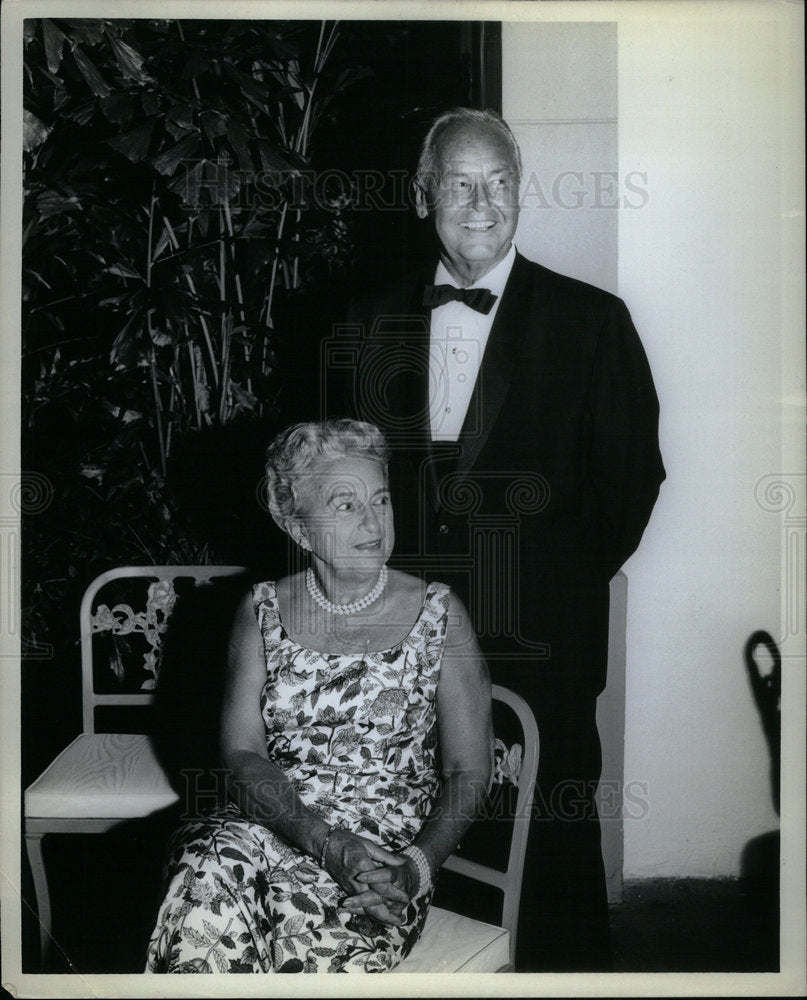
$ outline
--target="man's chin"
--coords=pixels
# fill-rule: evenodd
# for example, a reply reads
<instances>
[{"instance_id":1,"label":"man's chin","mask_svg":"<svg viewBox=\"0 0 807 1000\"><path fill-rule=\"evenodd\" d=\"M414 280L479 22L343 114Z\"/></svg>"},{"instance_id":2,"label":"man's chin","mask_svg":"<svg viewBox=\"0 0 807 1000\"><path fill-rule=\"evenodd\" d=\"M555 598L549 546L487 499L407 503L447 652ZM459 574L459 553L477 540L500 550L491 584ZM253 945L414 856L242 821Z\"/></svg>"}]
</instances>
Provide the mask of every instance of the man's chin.
<instances>
[{"instance_id":1,"label":"man's chin","mask_svg":"<svg viewBox=\"0 0 807 1000\"><path fill-rule=\"evenodd\" d=\"M489 260L496 263L505 257L509 249L510 241L503 245L499 240L495 240L486 234L472 235L458 246L458 254L470 260Z\"/></svg>"},{"instance_id":2,"label":"man's chin","mask_svg":"<svg viewBox=\"0 0 807 1000\"><path fill-rule=\"evenodd\" d=\"M472 244L461 248L455 259L458 266L471 266L476 270L481 269L481 273L486 273L494 267L506 256L507 250L502 250L498 247L492 247L481 244Z\"/></svg>"}]
</instances>

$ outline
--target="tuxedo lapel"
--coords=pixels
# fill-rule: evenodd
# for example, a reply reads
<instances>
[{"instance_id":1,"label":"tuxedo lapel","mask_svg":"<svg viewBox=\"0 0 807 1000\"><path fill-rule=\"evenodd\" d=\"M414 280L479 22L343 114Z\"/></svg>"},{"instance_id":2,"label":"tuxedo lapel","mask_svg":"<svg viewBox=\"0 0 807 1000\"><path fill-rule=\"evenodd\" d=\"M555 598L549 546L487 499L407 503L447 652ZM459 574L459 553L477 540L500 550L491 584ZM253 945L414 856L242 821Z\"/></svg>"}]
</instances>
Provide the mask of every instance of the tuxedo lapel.
<instances>
[{"instance_id":1,"label":"tuxedo lapel","mask_svg":"<svg viewBox=\"0 0 807 1000\"><path fill-rule=\"evenodd\" d=\"M426 282L431 280L434 275L424 272L422 279L416 282L409 305L412 315L423 315L425 335L413 345L417 353L416 368L421 373L416 386L412 384L412 391L416 396L418 409L421 419L418 429L418 439L420 446L417 450L418 462L419 486L435 512L439 509L439 484L443 476L453 468L455 456L441 444L432 442L430 420L430 383L431 341L430 329L432 309L423 305L423 292Z\"/></svg>"},{"instance_id":2,"label":"tuxedo lapel","mask_svg":"<svg viewBox=\"0 0 807 1000\"><path fill-rule=\"evenodd\" d=\"M464 473L473 467L499 416L512 379L526 327L525 314L529 300L530 282L525 259L517 255L494 320L459 440L461 448L456 470ZM519 433L514 427L512 433Z\"/></svg>"},{"instance_id":3,"label":"tuxedo lapel","mask_svg":"<svg viewBox=\"0 0 807 1000\"><path fill-rule=\"evenodd\" d=\"M532 285L526 259L517 255L492 327L465 420L458 441L452 444L436 444L431 441L429 414L429 366L431 310L422 305L423 287L431 277L426 270L412 284L406 307L409 320L407 336L397 361L400 367L398 409L401 414L408 414L407 423L411 429L410 454L420 455L426 467L420 466L421 483L434 509L439 508L438 491L440 480L453 471L466 472L473 467L500 415L517 363L524 334L528 327L535 333L534 324L525 323ZM411 322L416 317L423 321Z\"/></svg>"}]
</instances>

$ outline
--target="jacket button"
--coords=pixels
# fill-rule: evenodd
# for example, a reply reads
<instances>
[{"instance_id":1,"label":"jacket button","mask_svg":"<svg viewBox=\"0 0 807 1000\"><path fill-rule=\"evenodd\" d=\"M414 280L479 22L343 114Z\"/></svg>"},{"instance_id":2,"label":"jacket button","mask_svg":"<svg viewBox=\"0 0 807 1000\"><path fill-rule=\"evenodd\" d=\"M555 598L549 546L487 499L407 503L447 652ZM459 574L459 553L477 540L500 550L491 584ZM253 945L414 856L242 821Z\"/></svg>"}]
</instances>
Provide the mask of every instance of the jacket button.
<instances>
[{"instance_id":1,"label":"jacket button","mask_svg":"<svg viewBox=\"0 0 807 1000\"><path fill-rule=\"evenodd\" d=\"M449 526L446 524L441 524L439 527L439 532L444 535L449 533Z\"/></svg>"}]
</instances>

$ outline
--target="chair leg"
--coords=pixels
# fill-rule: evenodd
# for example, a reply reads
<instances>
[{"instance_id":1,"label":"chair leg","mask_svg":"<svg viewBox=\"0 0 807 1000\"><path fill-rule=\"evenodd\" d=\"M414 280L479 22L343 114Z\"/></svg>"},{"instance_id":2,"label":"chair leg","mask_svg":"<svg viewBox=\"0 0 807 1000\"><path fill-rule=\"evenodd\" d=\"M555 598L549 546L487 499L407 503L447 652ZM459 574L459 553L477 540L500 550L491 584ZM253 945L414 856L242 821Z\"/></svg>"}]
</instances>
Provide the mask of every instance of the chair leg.
<instances>
[{"instance_id":1,"label":"chair leg","mask_svg":"<svg viewBox=\"0 0 807 1000\"><path fill-rule=\"evenodd\" d=\"M25 838L27 854L33 878L40 932L40 966L43 970L51 939L51 904L46 872L44 864L41 841L44 834L36 834L26 833Z\"/></svg>"}]
</instances>

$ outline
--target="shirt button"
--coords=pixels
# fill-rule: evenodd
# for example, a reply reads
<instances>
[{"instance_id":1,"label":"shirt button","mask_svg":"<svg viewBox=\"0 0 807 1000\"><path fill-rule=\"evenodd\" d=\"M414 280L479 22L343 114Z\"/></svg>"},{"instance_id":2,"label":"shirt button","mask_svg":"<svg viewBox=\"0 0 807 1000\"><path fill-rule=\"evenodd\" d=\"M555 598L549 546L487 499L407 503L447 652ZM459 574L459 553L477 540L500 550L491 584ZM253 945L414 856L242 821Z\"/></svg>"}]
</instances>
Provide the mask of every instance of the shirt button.
<instances>
[{"instance_id":1,"label":"shirt button","mask_svg":"<svg viewBox=\"0 0 807 1000\"><path fill-rule=\"evenodd\" d=\"M445 410L446 413L450 413L451 411L451 407L446 407Z\"/></svg>"},{"instance_id":2,"label":"shirt button","mask_svg":"<svg viewBox=\"0 0 807 1000\"><path fill-rule=\"evenodd\" d=\"M446 524L441 524L439 527L439 532L444 535L449 533L449 526Z\"/></svg>"}]
</instances>

